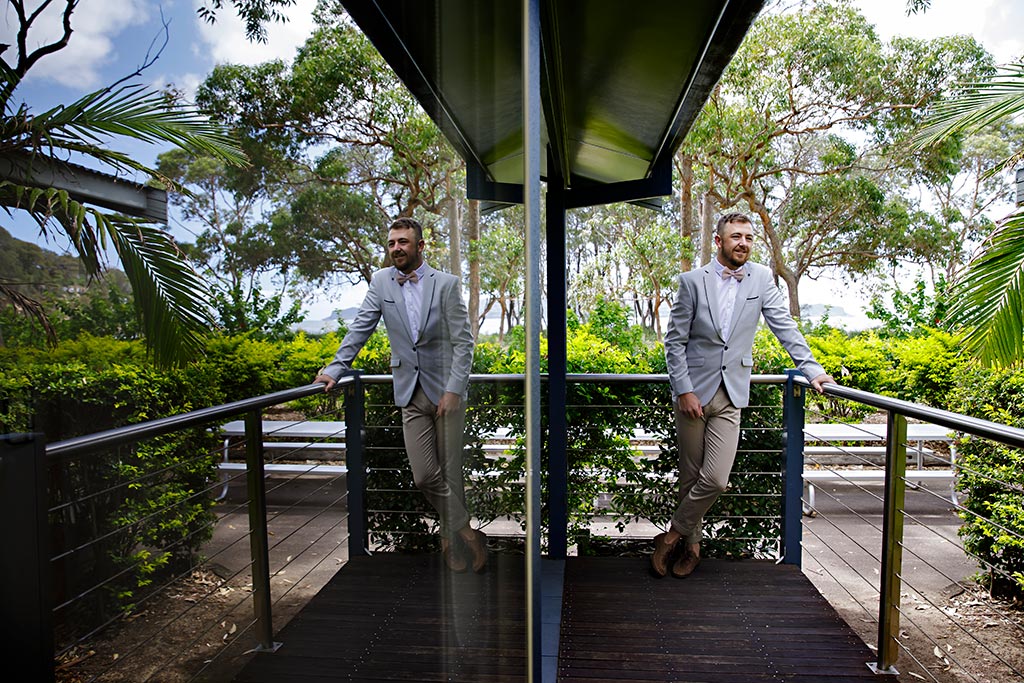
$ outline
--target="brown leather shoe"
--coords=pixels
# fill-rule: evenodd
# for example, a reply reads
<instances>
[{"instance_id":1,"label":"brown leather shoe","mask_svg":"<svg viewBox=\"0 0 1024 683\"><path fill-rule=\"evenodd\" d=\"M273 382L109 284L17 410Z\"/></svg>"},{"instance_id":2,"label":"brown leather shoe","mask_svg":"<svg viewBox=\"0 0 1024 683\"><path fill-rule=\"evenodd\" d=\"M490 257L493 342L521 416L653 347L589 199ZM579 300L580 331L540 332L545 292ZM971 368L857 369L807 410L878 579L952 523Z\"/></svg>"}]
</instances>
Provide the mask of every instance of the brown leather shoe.
<instances>
[{"instance_id":1,"label":"brown leather shoe","mask_svg":"<svg viewBox=\"0 0 1024 683\"><path fill-rule=\"evenodd\" d=\"M700 562L700 556L687 549L684 553L672 566L672 575L677 578L685 578L692 574Z\"/></svg>"},{"instance_id":2,"label":"brown leather shoe","mask_svg":"<svg viewBox=\"0 0 1024 683\"><path fill-rule=\"evenodd\" d=\"M460 549L456 543L449 539L441 538L441 544L443 557L446 565L450 571L457 573L465 572L467 568L467 562Z\"/></svg>"},{"instance_id":3,"label":"brown leather shoe","mask_svg":"<svg viewBox=\"0 0 1024 683\"><path fill-rule=\"evenodd\" d=\"M474 572L479 573L483 571L486 566L488 558L487 537L485 533L479 530L473 530L473 536L469 539L463 538L472 557L472 568Z\"/></svg>"},{"instance_id":4,"label":"brown leather shoe","mask_svg":"<svg viewBox=\"0 0 1024 683\"><path fill-rule=\"evenodd\" d=\"M664 577L667 573L670 556L675 547L676 543L671 543L664 541L668 533L664 532L654 536L654 550L651 556L651 564L652 572L659 578Z\"/></svg>"}]
</instances>

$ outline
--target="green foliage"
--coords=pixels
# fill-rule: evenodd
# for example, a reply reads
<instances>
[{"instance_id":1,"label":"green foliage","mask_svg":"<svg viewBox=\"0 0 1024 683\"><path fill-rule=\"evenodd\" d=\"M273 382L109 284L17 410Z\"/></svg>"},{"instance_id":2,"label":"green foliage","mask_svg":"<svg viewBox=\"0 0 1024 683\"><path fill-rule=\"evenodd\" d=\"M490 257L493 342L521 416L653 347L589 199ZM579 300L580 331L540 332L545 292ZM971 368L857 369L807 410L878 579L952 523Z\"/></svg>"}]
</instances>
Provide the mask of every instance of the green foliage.
<instances>
[{"instance_id":1,"label":"green foliage","mask_svg":"<svg viewBox=\"0 0 1024 683\"><path fill-rule=\"evenodd\" d=\"M927 284L919 278L908 293L897 287L888 288L883 294L877 294L872 297L866 316L882 324L877 333L884 337L902 337L929 328L940 326L945 318L946 304L946 281L940 276L935 288L935 294L929 293ZM885 305L888 297L890 305Z\"/></svg>"},{"instance_id":2,"label":"green foliage","mask_svg":"<svg viewBox=\"0 0 1024 683\"><path fill-rule=\"evenodd\" d=\"M292 326L304 319L301 309L301 300L293 301L288 310L282 313L283 293L278 293L264 299L261 288L254 286L245 294L238 285L230 287L227 291L214 291L213 304L223 331L227 334L246 334L271 339L282 339L290 337Z\"/></svg>"},{"instance_id":3,"label":"green foliage","mask_svg":"<svg viewBox=\"0 0 1024 683\"><path fill-rule=\"evenodd\" d=\"M1019 599L1024 597L1024 484L1024 454L1021 450L976 437L965 437L957 445L959 472L956 488L965 494L960 515L964 522L959 531L966 550L978 559L982 570L980 577L993 593L1007 593ZM964 368L956 384L954 408L966 414L1019 428L1024 428L1024 373L1018 370L994 370L975 366Z\"/></svg>"},{"instance_id":4,"label":"green foliage","mask_svg":"<svg viewBox=\"0 0 1024 683\"><path fill-rule=\"evenodd\" d=\"M60 542L53 552L64 559L54 565L57 579L69 593L88 595L60 616L80 624L102 623L112 612L129 609L160 573L187 570L196 551L210 535L212 516L207 487L213 476L218 440L208 429L195 428L61 461L50 484L51 527L60 530ZM143 343L84 337L51 351L7 352L0 360L0 431L39 431L51 442L188 411L223 402L209 367L202 364L160 371L149 364ZM97 585L105 585L105 591L90 590ZM74 548L88 548L81 552L66 552Z\"/></svg>"},{"instance_id":5,"label":"green foliage","mask_svg":"<svg viewBox=\"0 0 1024 683\"><path fill-rule=\"evenodd\" d=\"M892 362L892 369L888 374L888 391L895 397L944 409L951 409L950 400L962 379L961 374L972 362L970 358L962 353L961 341L959 337L940 330L929 330L924 334L908 338L899 343L890 342L887 346L887 354Z\"/></svg>"}]
</instances>

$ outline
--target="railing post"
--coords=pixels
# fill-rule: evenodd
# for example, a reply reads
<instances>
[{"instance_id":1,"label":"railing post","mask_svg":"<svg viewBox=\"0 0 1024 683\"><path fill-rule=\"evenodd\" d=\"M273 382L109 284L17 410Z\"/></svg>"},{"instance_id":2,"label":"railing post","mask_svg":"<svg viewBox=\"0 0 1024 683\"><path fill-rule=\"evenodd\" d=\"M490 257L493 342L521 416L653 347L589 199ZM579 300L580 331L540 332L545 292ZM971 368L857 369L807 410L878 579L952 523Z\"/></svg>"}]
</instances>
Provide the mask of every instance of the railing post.
<instances>
[{"instance_id":1,"label":"railing post","mask_svg":"<svg viewBox=\"0 0 1024 683\"><path fill-rule=\"evenodd\" d=\"M560 178L553 177L549 171L546 205L548 300L548 480L548 556L555 559L565 559L567 552L568 510L567 405L567 314L567 296L565 226L566 219L565 198ZM549 163L549 170L557 167Z\"/></svg>"},{"instance_id":2,"label":"railing post","mask_svg":"<svg viewBox=\"0 0 1024 683\"><path fill-rule=\"evenodd\" d=\"M906 452L907 422L903 415L890 411L888 415L886 442L886 473L884 485L884 513L882 533L882 547L878 628L877 662L867 664L876 673L894 675L898 673L895 667L899 652L898 643L903 541L907 459Z\"/></svg>"},{"instance_id":3,"label":"railing post","mask_svg":"<svg viewBox=\"0 0 1024 683\"><path fill-rule=\"evenodd\" d=\"M24 679L49 683L55 680L48 506L47 461L42 434L0 434L0 519L4 519L2 539L5 557L0 564L0 603L2 607L2 643L0 647L9 670L22 669Z\"/></svg>"},{"instance_id":4,"label":"railing post","mask_svg":"<svg viewBox=\"0 0 1024 683\"><path fill-rule=\"evenodd\" d=\"M269 548L263 454L263 436L261 410L253 410L245 414L247 482L254 610L256 625L257 651L275 651L281 644L273 642L272 605L270 583Z\"/></svg>"},{"instance_id":5,"label":"railing post","mask_svg":"<svg viewBox=\"0 0 1024 683\"><path fill-rule=\"evenodd\" d=\"M787 370L787 378L783 400L783 421L784 425L783 440L784 463L783 480L783 563L801 566L802 560L802 531L803 457L805 413L805 386L795 383L793 378L799 375L799 370Z\"/></svg>"},{"instance_id":6,"label":"railing post","mask_svg":"<svg viewBox=\"0 0 1024 683\"><path fill-rule=\"evenodd\" d=\"M369 555L368 544L368 524L365 493L366 487L366 470L363 437L365 422L365 386L362 381L360 370L352 373L353 381L345 386L345 400L347 488L349 547L349 557Z\"/></svg>"}]
</instances>

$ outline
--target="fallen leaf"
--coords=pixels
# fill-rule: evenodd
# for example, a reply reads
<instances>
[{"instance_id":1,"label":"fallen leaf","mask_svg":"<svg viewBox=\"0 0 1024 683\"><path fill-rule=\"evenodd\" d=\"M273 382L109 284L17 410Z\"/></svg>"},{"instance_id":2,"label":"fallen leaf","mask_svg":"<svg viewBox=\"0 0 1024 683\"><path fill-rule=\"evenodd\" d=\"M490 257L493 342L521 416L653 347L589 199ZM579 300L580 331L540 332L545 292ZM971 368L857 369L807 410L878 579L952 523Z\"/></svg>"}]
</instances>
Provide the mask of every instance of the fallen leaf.
<instances>
[{"instance_id":1,"label":"fallen leaf","mask_svg":"<svg viewBox=\"0 0 1024 683\"><path fill-rule=\"evenodd\" d=\"M909 674L910 675L914 677L922 680L926 680L924 676L921 676L921 675L914 672L908 672Z\"/></svg>"}]
</instances>

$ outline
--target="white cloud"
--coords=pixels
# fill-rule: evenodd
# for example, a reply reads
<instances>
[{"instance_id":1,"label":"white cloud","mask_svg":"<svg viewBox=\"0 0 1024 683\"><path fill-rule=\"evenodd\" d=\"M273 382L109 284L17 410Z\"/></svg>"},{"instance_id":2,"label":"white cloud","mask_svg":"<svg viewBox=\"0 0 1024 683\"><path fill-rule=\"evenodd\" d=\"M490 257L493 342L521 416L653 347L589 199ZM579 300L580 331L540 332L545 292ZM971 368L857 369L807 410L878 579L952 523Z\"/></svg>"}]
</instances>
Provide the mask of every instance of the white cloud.
<instances>
[{"instance_id":1,"label":"white cloud","mask_svg":"<svg viewBox=\"0 0 1024 683\"><path fill-rule=\"evenodd\" d=\"M931 38L953 35L971 35L993 55L997 63L1008 62L1024 54L1024 35L1018 30L1024 20L1024 8L1021 4L1004 0L973 0L969 4L959 0L933 0L931 6L925 13L907 16L905 0L854 0L854 4L876 28L882 38L887 40L895 36L909 36L921 38Z\"/></svg>"},{"instance_id":2,"label":"white cloud","mask_svg":"<svg viewBox=\"0 0 1024 683\"><path fill-rule=\"evenodd\" d=\"M144 0L81 0L72 17L73 33L67 47L41 59L28 73L29 79L54 81L61 84L83 90L94 88L101 84L101 68L119 59L115 39L117 35L129 27L145 23L151 15L152 5ZM47 8L34 23L29 34L29 50L34 49L60 39L62 32L62 12L66 3L56 2ZM8 3L0 28L0 42L11 43L18 28L17 17ZM28 12L34 11L40 4L30 2L26 8Z\"/></svg>"},{"instance_id":3,"label":"white cloud","mask_svg":"<svg viewBox=\"0 0 1024 683\"><path fill-rule=\"evenodd\" d=\"M197 16L195 20L200 42L195 49L213 65L225 63L252 65L275 59L291 60L296 50L314 30L314 24L312 15L317 0L297 0L294 6L284 9L289 19L284 23L273 23L267 26L268 39L266 43L251 42L246 38L244 24L230 6L220 11L214 24L207 23ZM192 0L196 8L202 4L202 0Z\"/></svg>"}]
</instances>

